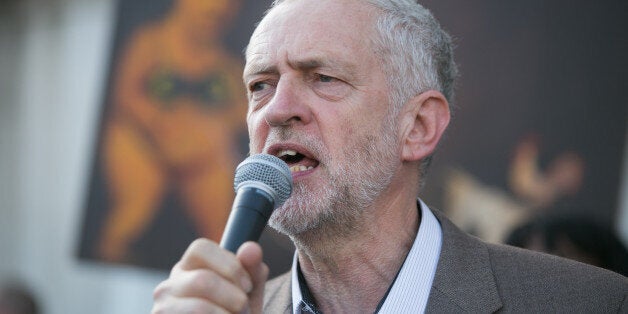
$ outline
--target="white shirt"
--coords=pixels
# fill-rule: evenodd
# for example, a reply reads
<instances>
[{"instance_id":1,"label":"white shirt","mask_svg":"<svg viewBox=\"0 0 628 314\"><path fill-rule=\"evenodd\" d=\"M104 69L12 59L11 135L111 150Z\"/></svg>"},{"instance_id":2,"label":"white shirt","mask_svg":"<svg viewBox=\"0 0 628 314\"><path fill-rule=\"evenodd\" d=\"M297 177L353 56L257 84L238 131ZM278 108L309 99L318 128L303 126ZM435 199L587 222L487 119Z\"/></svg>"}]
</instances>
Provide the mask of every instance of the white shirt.
<instances>
[{"instance_id":1,"label":"white shirt","mask_svg":"<svg viewBox=\"0 0 628 314\"><path fill-rule=\"evenodd\" d=\"M423 313L426 307L441 250L442 240L442 230L438 221L426 205L419 199L421 218L419 229L413 245L381 307L378 313ZM297 270L298 258L295 252L292 268L292 278L291 282L293 314L312 313L305 305L299 284Z\"/></svg>"}]
</instances>

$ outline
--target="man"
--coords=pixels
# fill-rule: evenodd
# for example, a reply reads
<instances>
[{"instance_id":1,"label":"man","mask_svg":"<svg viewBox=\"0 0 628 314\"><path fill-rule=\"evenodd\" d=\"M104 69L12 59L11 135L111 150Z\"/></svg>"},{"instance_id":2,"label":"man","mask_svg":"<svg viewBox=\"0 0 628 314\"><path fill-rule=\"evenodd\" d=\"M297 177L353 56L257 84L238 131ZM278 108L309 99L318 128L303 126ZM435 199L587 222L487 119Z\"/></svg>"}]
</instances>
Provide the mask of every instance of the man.
<instances>
[{"instance_id":1,"label":"man","mask_svg":"<svg viewBox=\"0 0 628 314\"><path fill-rule=\"evenodd\" d=\"M153 313L222 312L312 313L495 312L568 312L627 311L627 279L610 272L557 258L503 246L486 244L461 232L440 213L431 210L417 198L427 164L449 122L449 108L456 72L450 39L427 10L410 1L322 0L286 0L277 2L258 25L247 48L244 75L249 101L248 121L251 154L266 153L279 156L291 166L294 182L293 195L271 216L270 225L291 237L297 249L292 271L266 283L268 268L263 264L261 248L256 243L245 243L235 255L220 249L216 243L206 240L194 241L172 271L170 277L155 289Z\"/></svg>"}]
</instances>

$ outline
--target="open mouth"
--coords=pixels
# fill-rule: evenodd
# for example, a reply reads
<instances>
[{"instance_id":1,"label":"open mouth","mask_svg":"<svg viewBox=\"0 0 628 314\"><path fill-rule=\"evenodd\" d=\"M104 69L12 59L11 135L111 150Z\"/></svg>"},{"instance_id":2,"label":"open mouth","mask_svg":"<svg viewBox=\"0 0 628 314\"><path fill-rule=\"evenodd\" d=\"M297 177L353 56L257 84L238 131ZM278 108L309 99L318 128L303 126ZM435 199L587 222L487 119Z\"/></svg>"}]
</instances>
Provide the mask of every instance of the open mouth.
<instances>
[{"instance_id":1,"label":"open mouth","mask_svg":"<svg viewBox=\"0 0 628 314\"><path fill-rule=\"evenodd\" d=\"M318 166L319 162L316 160L309 158L303 154L291 149L284 149L277 152L276 156L281 159L288 164L289 168L292 173L296 173L311 170Z\"/></svg>"}]
</instances>

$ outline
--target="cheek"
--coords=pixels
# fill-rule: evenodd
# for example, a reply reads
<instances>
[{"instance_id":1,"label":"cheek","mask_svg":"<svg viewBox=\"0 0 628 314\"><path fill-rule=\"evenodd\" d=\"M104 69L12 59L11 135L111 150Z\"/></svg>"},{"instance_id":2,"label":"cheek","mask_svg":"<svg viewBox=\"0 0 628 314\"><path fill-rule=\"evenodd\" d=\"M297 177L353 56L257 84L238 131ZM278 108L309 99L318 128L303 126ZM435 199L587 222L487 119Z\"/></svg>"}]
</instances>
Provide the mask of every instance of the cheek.
<instances>
[{"instance_id":1,"label":"cheek","mask_svg":"<svg viewBox=\"0 0 628 314\"><path fill-rule=\"evenodd\" d=\"M358 111L360 112L353 112L337 120L337 125L334 130L335 138L331 138L336 147L340 147L340 151L345 155L349 155L353 154L355 149L369 149L369 147L364 147L365 143L370 143L382 136L381 131L382 122L380 117L376 113L372 112Z\"/></svg>"},{"instance_id":2,"label":"cheek","mask_svg":"<svg viewBox=\"0 0 628 314\"><path fill-rule=\"evenodd\" d=\"M343 115L338 115L338 131L342 136L347 138L351 141L362 137L366 134L372 133L373 129L373 121L369 121L368 112L357 110L353 110L348 112Z\"/></svg>"},{"instance_id":3,"label":"cheek","mask_svg":"<svg viewBox=\"0 0 628 314\"><path fill-rule=\"evenodd\" d=\"M337 116L334 125L328 125L327 130L322 130L321 133L327 135L324 139L330 153L337 158L339 157L346 158L349 153L347 150L354 145L355 142L360 140L361 134L356 128L355 122L351 117Z\"/></svg>"},{"instance_id":4,"label":"cheek","mask_svg":"<svg viewBox=\"0 0 628 314\"><path fill-rule=\"evenodd\" d=\"M261 115L248 115L247 120L248 130L250 146L249 148L251 154L261 153L263 149L264 145L264 139L266 138L268 131L267 125L261 117Z\"/></svg>"}]
</instances>

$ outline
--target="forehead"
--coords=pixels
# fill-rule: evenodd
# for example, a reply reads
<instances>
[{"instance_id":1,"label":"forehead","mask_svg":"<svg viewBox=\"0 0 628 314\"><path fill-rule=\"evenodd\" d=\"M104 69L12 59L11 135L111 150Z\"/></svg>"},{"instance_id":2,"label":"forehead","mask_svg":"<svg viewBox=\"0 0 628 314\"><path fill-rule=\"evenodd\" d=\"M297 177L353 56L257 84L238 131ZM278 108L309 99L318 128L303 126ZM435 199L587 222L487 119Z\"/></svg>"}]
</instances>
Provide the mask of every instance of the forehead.
<instances>
[{"instance_id":1,"label":"forehead","mask_svg":"<svg viewBox=\"0 0 628 314\"><path fill-rule=\"evenodd\" d=\"M374 22L377 12L375 8L363 1L355 0L293 0L286 1L272 9L260 23L252 36L246 52L247 64L269 61L277 57L286 56L290 59L313 59L333 56L349 58L357 61L361 58L373 57L374 53L371 47L371 38L374 32Z\"/></svg>"}]
</instances>

